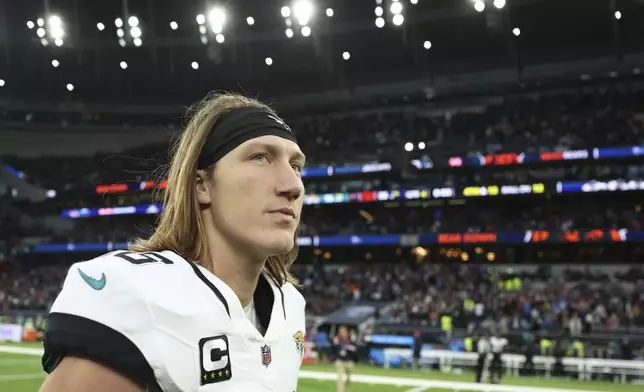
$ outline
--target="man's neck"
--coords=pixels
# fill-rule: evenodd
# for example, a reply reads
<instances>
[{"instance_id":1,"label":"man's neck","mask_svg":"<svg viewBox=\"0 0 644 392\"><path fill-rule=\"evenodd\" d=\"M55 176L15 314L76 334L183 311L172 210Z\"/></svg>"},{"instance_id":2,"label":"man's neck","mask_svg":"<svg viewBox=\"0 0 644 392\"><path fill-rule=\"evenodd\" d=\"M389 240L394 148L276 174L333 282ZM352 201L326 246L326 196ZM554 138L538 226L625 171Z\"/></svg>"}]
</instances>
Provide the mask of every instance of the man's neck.
<instances>
[{"instance_id":1,"label":"man's neck","mask_svg":"<svg viewBox=\"0 0 644 392\"><path fill-rule=\"evenodd\" d=\"M264 263L253 259L247 255L242 255L234 251L231 246L223 241L211 241L209 243L210 255L203 261L202 265L229 286L238 297L242 308L246 308L252 301Z\"/></svg>"}]
</instances>

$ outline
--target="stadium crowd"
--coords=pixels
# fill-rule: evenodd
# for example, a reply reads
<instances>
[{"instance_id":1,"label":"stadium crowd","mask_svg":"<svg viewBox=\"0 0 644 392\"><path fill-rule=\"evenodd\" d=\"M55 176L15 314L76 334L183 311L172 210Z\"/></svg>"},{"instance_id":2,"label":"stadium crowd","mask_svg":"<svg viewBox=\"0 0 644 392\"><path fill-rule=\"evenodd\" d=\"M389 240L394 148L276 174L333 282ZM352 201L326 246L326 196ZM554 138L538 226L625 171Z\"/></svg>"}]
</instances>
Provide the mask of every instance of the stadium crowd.
<instances>
[{"instance_id":1,"label":"stadium crowd","mask_svg":"<svg viewBox=\"0 0 644 392\"><path fill-rule=\"evenodd\" d=\"M405 142L425 142L427 150L413 152L430 155L433 159L474 152L528 152L644 144L643 110L644 92L624 88L612 87L583 92L537 93L527 96L508 96L503 99L488 99L475 105L455 102L425 103L409 102L405 105L375 109L347 111L330 115L286 118L298 134L302 150L307 153L309 165L347 163L347 156L354 162L369 160L395 160L403 151ZM167 161L167 143L133 149L117 154L99 154L93 157L64 158L48 157L33 159L14 157L3 157L4 161L27 175L30 180L48 189L90 188L100 183L110 183L122 181L141 181L151 179L159 165ZM171 130L179 128L179 123L167 124L167 120L148 116L78 115L76 119L62 121L53 113L2 112L0 121L39 122L49 123L59 121L64 125L120 124L124 127L161 124ZM58 167L56 176L51 176L50 167Z\"/></svg>"},{"instance_id":2,"label":"stadium crowd","mask_svg":"<svg viewBox=\"0 0 644 392\"><path fill-rule=\"evenodd\" d=\"M394 263L360 264L344 266L328 266L318 263L297 266L293 269L303 285L302 291L307 299L308 313L315 315L327 314L353 301L397 301L399 305L394 313L380 321L431 326L439 326L440 317L445 314L452 315L454 328L472 328L479 326L498 328L506 332L513 330L531 331L552 330L569 327L573 335L598 329L616 329L622 327L644 327L644 270L636 268L611 274L593 270L567 270L562 277L554 276L547 266L534 271L525 272L508 270L502 273L486 267L455 264L432 264ZM48 309L61 286L68 266L61 264L28 268L0 269L0 313L19 310L43 311Z\"/></svg>"}]
</instances>

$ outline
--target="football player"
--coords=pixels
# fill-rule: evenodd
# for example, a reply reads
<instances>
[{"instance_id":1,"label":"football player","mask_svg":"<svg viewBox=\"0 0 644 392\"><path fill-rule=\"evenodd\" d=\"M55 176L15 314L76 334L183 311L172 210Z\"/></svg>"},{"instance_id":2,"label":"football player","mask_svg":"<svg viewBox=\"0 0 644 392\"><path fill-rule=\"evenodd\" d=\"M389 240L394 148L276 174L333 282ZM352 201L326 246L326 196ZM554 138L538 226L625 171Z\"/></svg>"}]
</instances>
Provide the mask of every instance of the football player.
<instances>
[{"instance_id":1,"label":"football player","mask_svg":"<svg viewBox=\"0 0 644 392\"><path fill-rule=\"evenodd\" d=\"M51 309L44 345L43 367L49 374L41 388L41 392L242 391L295 391L303 353L305 322L305 301L295 287L296 281L288 271L296 256L296 234L303 203L304 189L301 177L305 159L290 128L267 106L255 100L233 94L221 94L207 98L200 104L173 149L164 199L164 207L154 232L149 238L136 240L129 250L112 252L92 260L75 264L70 268L62 290Z\"/></svg>"}]
</instances>

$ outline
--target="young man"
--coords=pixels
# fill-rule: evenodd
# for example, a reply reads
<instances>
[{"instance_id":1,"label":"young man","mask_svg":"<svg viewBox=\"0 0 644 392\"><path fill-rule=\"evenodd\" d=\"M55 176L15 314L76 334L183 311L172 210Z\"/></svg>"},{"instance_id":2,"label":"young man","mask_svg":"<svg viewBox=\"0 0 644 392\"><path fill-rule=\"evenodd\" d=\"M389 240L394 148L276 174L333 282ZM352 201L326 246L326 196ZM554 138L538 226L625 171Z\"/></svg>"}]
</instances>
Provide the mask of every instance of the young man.
<instances>
[{"instance_id":1,"label":"young man","mask_svg":"<svg viewBox=\"0 0 644 392\"><path fill-rule=\"evenodd\" d=\"M344 326L340 326L338 330L338 335L334 338L333 345L335 356L335 365L338 372L337 391L340 392L346 392L350 384L350 377L353 372L357 358L357 349L355 344L351 338L347 328Z\"/></svg>"},{"instance_id":2,"label":"young man","mask_svg":"<svg viewBox=\"0 0 644 392\"><path fill-rule=\"evenodd\" d=\"M295 280L288 271L296 256L295 238L303 203L304 189L301 178L304 157L290 128L268 107L254 100L232 94L209 97L199 107L174 148L164 200L164 208L155 231L149 239L137 241L129 251L117 251L71 267L61 292L51 309L42 366L49 374L40 392L245 391L295 391L303 352L305 324L305 301L294 286Z\"/></svg>"}]
</instances>

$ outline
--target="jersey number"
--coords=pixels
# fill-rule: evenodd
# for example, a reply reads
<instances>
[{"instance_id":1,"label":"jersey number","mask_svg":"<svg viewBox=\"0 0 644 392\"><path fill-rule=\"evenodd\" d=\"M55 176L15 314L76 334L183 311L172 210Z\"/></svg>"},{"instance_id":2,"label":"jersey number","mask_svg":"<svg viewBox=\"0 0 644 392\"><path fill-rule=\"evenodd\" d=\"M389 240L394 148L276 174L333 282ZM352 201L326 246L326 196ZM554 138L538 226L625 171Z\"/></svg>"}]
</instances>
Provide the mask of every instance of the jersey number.
<instances>
[{"instance_id":1,"label":"jersey number","mask_svg":"<svg viewBox=\"0 0 644 392\"><path fill-rule=\"evenodd\" d=\"M166 264L173 264L173 262L167 258L157 253L151 252L137 253L139 252L123 252L115 255L115 256L123 259L133 264L139 265L149 263L156 263L160 262Z\"/></svg>"}]
</instances>

